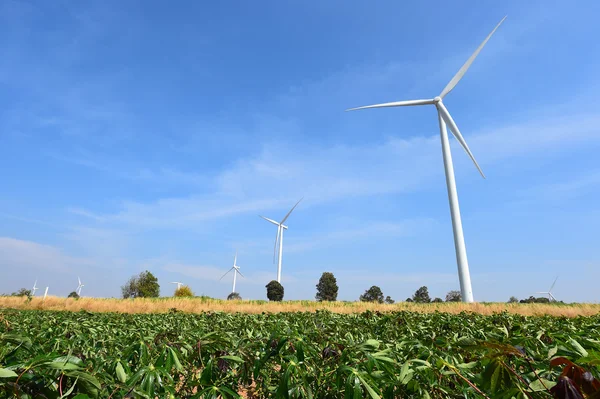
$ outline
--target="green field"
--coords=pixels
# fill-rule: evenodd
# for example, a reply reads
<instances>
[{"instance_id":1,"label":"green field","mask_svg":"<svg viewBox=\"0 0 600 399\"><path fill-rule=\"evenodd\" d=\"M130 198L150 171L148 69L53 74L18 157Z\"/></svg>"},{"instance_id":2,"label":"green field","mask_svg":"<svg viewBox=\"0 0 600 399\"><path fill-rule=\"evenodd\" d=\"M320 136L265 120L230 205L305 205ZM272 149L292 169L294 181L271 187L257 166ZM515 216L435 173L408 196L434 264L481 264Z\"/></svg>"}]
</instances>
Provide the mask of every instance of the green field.
<instances>
[{"instance_id":1,"label":"green field","mask_svg":"<svg viewBox=\"0 0 600 399\"><path fill-rule=\"evenodd\" d=\"M600 359L600 317L530 317L505 313L493 315L401 312L382 313L369 311L355 314L337 314L326 311L298 313L255 314L210 312L201 314L172 313L142 314L0 310L0 397L37 398L201 398L364 398L469 398L482 397L548 398L564 367L551 367L551 359L563 357L572 360L593 374L579 374L579 382L588 383L589 393L595 387ZM569 374L577 383L576 367Z\"/></svg>"}]
</instances>

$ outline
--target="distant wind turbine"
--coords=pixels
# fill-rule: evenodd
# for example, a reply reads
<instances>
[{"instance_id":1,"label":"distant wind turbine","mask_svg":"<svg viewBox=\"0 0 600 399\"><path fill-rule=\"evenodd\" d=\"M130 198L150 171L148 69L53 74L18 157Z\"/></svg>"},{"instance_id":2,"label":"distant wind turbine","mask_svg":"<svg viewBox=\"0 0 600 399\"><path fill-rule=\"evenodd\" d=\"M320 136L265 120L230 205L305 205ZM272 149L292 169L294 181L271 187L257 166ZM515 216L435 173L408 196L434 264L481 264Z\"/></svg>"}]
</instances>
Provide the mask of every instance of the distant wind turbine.
<instances>
[{"instance_id":1,"label":"distant wind turbine","mask_svg":"<svg viewBox=\"0 0 600 399\"><path fill-rule=\"evenodd\" d=\"M173 284L177 284L177 290L179 290L183 284L184 283L178 282L170 282Z\"/></svg>"},{"instance_id":2,"label":"distant wind turbine","mask_svg":"<svg viewBox=\"0 0 600 399\"><path fill-rule=\"evenodd\" d=\"M81 290L83 286L85 286L81 281L79 277L78 278L78 286L76 291L77 291L78 296L82 295L81 294Z\"/></svg>"},{"instance_id":3,"label":"distant wind turbine","mask_svg":"<svg viewBox=\"0 0 600 399\"><path fill-rule=\"evenodd\" d=\"M32 296L35 296L35 292L39 289L36 285L37 284L37 280L35 280L32 290Z\"/></svg>"},{"instance_id":4,"label":"distant wind turbine","mask_svg":"<svg viewBox=\"0 0 600 399\"><path fill-rule=\"evenodd\" d=\"M535 292L538 294L547 294L550 301L557 301L555 297L553 296L552 291L552 290L554 287L558 278L558 276L557 276L554 281L549 290L550 291L544 292Z\"/></svg>"},{"instance_id":5,"label":"distant wind turbine","mask_svg":"<svg viewBox=\"0 0 600 399\"><path fill-rule=\"evenodd\" d=\"M43 299L45 302L45 300L47 296L49 287L47 287L46 286L44 295Z\"/></svg>"},{"instance_id":6,"label":"distant wind turbine","mask_svg":"<svg viewBox=\"0 0 600 399\"><path fill-rule=\"evenodd\" d=\"M275 220L267 218L263 216L258 215L265 220L276 225L277 227L277 232L274 249L274 262L278 262L277 281L280 282L281 278L282 257L283 243L283 231L289 228L284 224L292 212L303 199L302 197L291 209L280 222L276 222ZM277 257L277 248L279 242L279 252Z\"/></svg>"},{"instance_id":7,"label":"distant wind turbine","mask_svg":"<svg viewBox=\"0 0 600 399\"><path fill-rule=\"evenodd\" d=\"M240 276L244 277L242 273L240 271L240 267L236 264L237 260L237 252L236 252L233 265L219 280L222 280L227 274L233 270L234 272L233 276L233 280L232 293L237 292L235 291L236 283L236 278L237 274L240 274Z\"/></svg>"},{"instance_id":8,"label":"distant wind turbine","mask_svg":"<svg viewBox=\"0 0 600 399\"><path fill-rule=\"evenodd\" d=\"M348 111L362 109L406 106L435 105L438 115L445 172L453 229L455 247L462 298L463 302L474 302L462 225L451 154L446 125L448 125L452 133L471 159L482 176L485 177L457 126L443 102L444 97L452 91L467 71L483 47L506 18L505 16L480 45L437 97L430 99L410 100L378 104L349 109Z\"/></svg>"}]
</instances>

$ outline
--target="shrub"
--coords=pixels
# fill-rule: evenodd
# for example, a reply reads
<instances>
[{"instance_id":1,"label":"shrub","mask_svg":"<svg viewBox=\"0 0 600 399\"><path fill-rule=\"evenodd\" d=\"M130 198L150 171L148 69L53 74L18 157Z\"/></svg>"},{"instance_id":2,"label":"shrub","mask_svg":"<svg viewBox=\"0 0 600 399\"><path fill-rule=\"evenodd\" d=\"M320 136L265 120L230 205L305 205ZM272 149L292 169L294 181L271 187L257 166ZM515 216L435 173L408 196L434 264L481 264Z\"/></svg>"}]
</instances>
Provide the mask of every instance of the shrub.
<instances>
[{"instance_id":1,"label":"shrub","mask_svg":"<svg viewBox=\"0 0 600 399\"><path fill-rule=\"evenodd\" d=\"M395 302L390 296L386 296L385 301L385 303L390 304L394 304Z\"/></svg>"},{"instance_id":2,"label":"shrub","mask_svg":"<svg viewBox=\"0 0 600 399\"><path fill-rule=\"evenodd\" d=\"M174 295L176 297L193 297L194 295L190 287L186 285L181 286L175 290Z\"/></svg>"},{"instance_id":3,"label":"shrub","mask_svg":"<svg viewBox=\"0 0 600 399\"><path fill-rule=\"evenodd\" d=\"M242 298L239 293L235 292L231 292L227 297L227 300L241 300Z\"/></svg>"},{"instance_id":4,"label":"shrub","mask_svg":"<svg viewBox=\"0 0 600 399\"><path fill-rule=\"evenodd\" d=\"M73 298L77 299L81 296L78 295L76 291L72 291L72 292L68 294L68 298Z\"/></svg>"},{"instance_id":5,"label":"shrub","mask_svg":"<svg viewBox=\"0 0 600 399\"><path fill-rule=\"evenodd\" d=\"M459 302L462 300L462 296L460 291L454 290L447 292L446 299L445 297L446 302Z\"/></svg>"}]
</instances>

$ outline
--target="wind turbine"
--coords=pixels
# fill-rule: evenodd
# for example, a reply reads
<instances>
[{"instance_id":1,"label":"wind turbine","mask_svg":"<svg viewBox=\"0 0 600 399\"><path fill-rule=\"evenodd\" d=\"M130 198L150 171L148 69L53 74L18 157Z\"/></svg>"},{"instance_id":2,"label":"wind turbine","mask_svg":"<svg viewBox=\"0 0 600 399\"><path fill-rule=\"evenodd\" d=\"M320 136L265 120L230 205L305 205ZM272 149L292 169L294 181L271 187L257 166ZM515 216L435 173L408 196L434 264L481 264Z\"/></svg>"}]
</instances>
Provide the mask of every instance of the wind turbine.
<instances>
[{"instance_id":1,"label":"wind turbine","mask_svg":"<svg viewBox=\"0 0 600 399\"><path fill-rule=\"evenodd\" d=\"M557 301L555 297L553 296L552 291L558 278L558 276L557 276L554 281L549 290L550 291L544 292L536 292L536 294L547 294L550 301Z\"/></svg>"},{"instance_id":2,"label":"wind turbine","mask_svg":"<svg viewBox=\"0 0 600 399\"><path fill-rule=\"evenodd\" d=\"M46 299L49 287L46 287L45 289L44 298L43 296L43 301L45 301L45 299Z\"/></svg>"},{"instance_id":3,"label":"wind turbine","mask_svg":"<svg viewBox=\"0 0 600 399\"><path fill-rule=\"evenodd\" d=\"M77 291L78 296L82 295L81 294L81 290L84 285L81 281L79 277L78 278L78 286L76 291Z\"/></svg>"},{"instance_id":4,"label":"wind turbine","mask_svg":"<svg viewBox=\"0 0 600 399\"><path fill-rule=\"evenodd\" d=\"M173 284L177 284L177 290L179 290L183 284L184 283L178 282L170 282Z\"/></svg>"},{"instance_id":5,"label":"wind turbine","mask_svg":"<svg viewBox=\"0 0 600 399\"><path fill-rule=\"evenodd\" d=\"M446 126L447 124L452 133L474 163L481 175L485 177L458 128L443 102L444 97L452 91L467 71L483 47L506 18L505 16L480 45L441 92L439 96L432 99L426 99L392 102L353 108L347 111L362 109L407 106L434 105L437 109L447 187L452 221L455 247L462 300L466 302L473 302L473 296L460 212L451 153Z\"/></svg>"},{"instance_id":6,"label":"wind turbine","mask_svg":"<svg viewBox=\"0 0 600 399\"><path fill-rule=\"evenodd\" d=\"M277 233L274 248L274 262L277 261L278 263L277 281L280 282L281 278L281 274L283 241L283 231L289 228L284 224L292 212L303 199L302 197L291 209L280 222L276 222L275 220L267 218L263 216L259 215L262 218L267 221L276 225L277 227ZM277 257L277 246L279 242L279 253Z\"/></svg>"},{"instance_id":7,"label":"wind turbine","mask_svg":"<svg viewBox=\"0 0 600 399\"><path fill-rule=\"evenodd\" d=\"M237 274L240 274L240 276L244 277L242 273L240 271L240 267L236 264L237 260L237 251L234 258L234 262L232 268L227 271L219 280L223 279L227 274L233 270L234 270L233 281L232 293L237 292L235 291L236 283L236 278Z\"/></svg>"},{"instance_id":8,"label":"wind turbine","mask_svg":"<svg viewBox=\"0 0 600 399\"><path fill-rule=\"evenodd\" d=\"M37 288L36 283L37 285L37 280L35 280L32 290L32 296L35 296L35 292L40 288Z\"/></svg>"}]
</instances>

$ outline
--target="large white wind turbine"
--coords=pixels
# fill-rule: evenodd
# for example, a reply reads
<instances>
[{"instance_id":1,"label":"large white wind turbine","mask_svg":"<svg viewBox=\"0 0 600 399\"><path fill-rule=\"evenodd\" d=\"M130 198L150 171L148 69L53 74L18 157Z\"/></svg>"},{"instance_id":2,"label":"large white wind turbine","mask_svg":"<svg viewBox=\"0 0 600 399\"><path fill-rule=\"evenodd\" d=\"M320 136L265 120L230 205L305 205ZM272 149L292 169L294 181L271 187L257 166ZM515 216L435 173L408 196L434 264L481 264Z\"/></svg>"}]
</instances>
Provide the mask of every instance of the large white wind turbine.
<instances>
[{"instance_id":1,"label":"large white wind turbine","mask_svg":"<svg viewBox=\"0 0 600 399\"><path fill-rule=\"evenodd\" d=\"M227 274L233 270L234 272L233 276L233 280L232 293L237 292L235 291L236 283L236 278L237 274L240 274L240 276L244 277L242 273L240 271L240 267L236 264L237 260L237 252L236 252L233 265L219 280L222 280Z\"/></svg>"},{"instance_id":2,"label":"large white wind turbine","mask_svg":"<svg viewBox=\"0 0 600 399\"><path fill-rule=\"evenodd\" d=\"M462 300L466 302L473 302L473 296L463 232L453 166L446 126L447 125L457 140L469 156L481 174L485 178L484 174L477 163L466 142L453 119L443 103L444 97L451 92L464 75L486 43L506 18L505 16L475 51L438 96L432 99L426 99L392 102L353 108L348 110L405 106L433 105L437 108L446 179L452 222Z\"/></svg>"},{"instance_id":3,"label":"large white wind turbine","mask_svg":"<svg viewBox=\"0 0 600 399\"><path fill-rule=\"evenodd\" d=\"M282 257L282 253L283 243L282 245L283 237L283 231L289 228L284 224L292 212L297 206L303 198L301 198L291 209L279 223L274 220L261 216L260 217L267 221L276 225L277 227L277 233L274 248L274 263L276 260L278 264L277 281L280 282L281 278ZM279 250L277 256L277 247L279 243Z\"/></svg>"},{"instance_id":4,"label":"large white wind turbine","mask_svg":"<svg viewBox=\"0 0 600 399\"><path fill-rule=\"evenodd\" d=\"M173 284L177 284L177 290L179 290L183 284L184 283L178 282L170 282Z\"/></svg>"},{"instance_id":5,"label":"large white wind turbine","mask_svg":"<svg viewBox=\"0 0 600 399\"><path fill-rule=\"evenodd\" d=\"M550 301L556 301L556 298L553 296L552 291L552 290L554 287L558 278L558 276L557 276L554 281L549 290L550 291L544 292L535 292L538 294L547 294Z\"/></svg>"},{"instance_id":6,"label":"large white wind turbine","mask_svg":"<svg viewBox=\"0 0 600 399\"><path fill-rule=\"evenodd\" d=\"M79 277L78 278L78 286L76 291L77 291L78 296L82 295L81 294L81 290L84 285L81 281Z\"/></svg>"},{"instance_id":7,"label":"large white wind turbine","mask_svg":"<svg viewBox=\"0 0 600 399\"><path fill-rule=\"evenodd\" d=\"M37 280L35 280L32 290L32 294L30 295L35 296L35 292L39 289L36 285L37 284Z\"/></svg>"}]
</instances>

